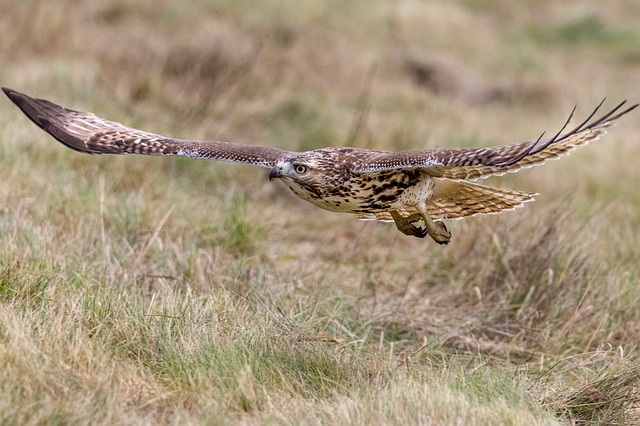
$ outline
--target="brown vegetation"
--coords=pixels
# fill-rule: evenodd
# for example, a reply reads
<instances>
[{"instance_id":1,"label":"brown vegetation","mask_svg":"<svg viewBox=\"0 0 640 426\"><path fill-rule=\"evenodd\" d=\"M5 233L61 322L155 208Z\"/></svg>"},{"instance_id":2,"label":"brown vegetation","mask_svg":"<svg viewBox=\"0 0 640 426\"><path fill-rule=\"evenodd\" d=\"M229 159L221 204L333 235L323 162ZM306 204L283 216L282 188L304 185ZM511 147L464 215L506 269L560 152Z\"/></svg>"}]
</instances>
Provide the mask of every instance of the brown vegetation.
<instances>
[{"instance_id":1,"label":"brown vegetation","mask_svg":"<svg viewBox=\"0 0 640 426\"><path fill-rule=\"evenodd\" d=\"M637 423L640 385L638 381L640 223L638 113L632 113L601 140L559 161L493 180L492 184L539 193L538 201L514 212L450 223L455 236L448 248L400 235L392 225L356 222L352 217L323 212L298 200L251 167L176 159L83 156L65 149L29 123L7 99L0 104L0 423L152 423L547 424L560 421L588 424ZM580 3L488 0L369 2L125 1L0 1L0 83L7 86L150 131L192 138L213 138L300 150L343 144L382 149L488 145L521 141L558 129L575 103L584 114L602 99L640 101L639 4L622 0Z\"/></svg>"}]
</instances>

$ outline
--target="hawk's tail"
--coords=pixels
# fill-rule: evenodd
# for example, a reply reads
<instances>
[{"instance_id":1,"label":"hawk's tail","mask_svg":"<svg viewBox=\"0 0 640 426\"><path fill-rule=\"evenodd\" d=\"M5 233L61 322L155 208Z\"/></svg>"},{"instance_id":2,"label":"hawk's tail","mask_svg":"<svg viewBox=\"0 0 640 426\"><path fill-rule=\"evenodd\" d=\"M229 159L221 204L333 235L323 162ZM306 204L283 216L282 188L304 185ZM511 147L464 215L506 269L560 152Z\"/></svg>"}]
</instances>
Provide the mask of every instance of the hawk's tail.
<instances>
[{"instance_id":1,"label":"hawk's tail","mask_svg":"<svg viewBox=\"0 0 640 426\"><path fill-rule=\"evenodd\" d=\"M479 214L493 214L511 210L523 206L523 204L534 200L535 193L524 192L505 189L494 188L463 181L454 181L443 179L435 179L434 196L427 203L427 211L432 219L456 219Z\"/></svg>"},{"instance_id":2,"label":"hawk's tail","mask_svg":"<svg viewBox=\"0 0 640 426\"><path fill-rule=\"evenodd\" d=\"M479 214L494 214L515 209L523 206L523 204L534 200L534 196L539 194L489 187L465 181L454 181L446 179L434 179L434 196L427 203L427 212L432 219L458 219ZM393 218L388 211L358 214L358 220L375 220L387 222L392 222ZM405 217L417 212L415 206L404 209L398 209L399 213Z\"/></svg>"}]
</instances>

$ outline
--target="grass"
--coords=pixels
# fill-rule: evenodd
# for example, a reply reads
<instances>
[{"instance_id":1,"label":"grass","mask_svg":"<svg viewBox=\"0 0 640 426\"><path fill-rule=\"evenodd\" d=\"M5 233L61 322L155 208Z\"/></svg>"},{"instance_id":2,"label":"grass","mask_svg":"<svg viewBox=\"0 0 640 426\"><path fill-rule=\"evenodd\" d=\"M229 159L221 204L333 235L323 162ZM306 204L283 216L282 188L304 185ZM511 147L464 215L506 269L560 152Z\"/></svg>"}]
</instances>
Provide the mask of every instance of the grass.
<instances>
[{"instance_id":1,"label":"grass","mask_svg":"<svg viewBox=\"0 0 640 426\"><path fill-rule=\"evenodd\" d=\"M319 210L267 180L264 171L240 165L162 158L83 156L65 149L30 124L7 100L0 109L0 424L632 424L640 421L637 342L640 338L638 225L636 115L627 116L605 138L556 163L491 180L488 184L541 193L537 201L516 212L449 223L454 238L447 248L403 236L391 225L356 222L353 218ZM196 139L212 138L305 150L332 144L387 149L511 143L556 130L575 103L582 117L602 98L639 100L633 48L640 9L632 2L610 1L606 11L590 0L578 8L556 2L454 1L256 3L216 0L197 0L188 4L150 1L85 3L31 0L0 15L1 84L151 131Z\"/></svg>"}]
</instances>

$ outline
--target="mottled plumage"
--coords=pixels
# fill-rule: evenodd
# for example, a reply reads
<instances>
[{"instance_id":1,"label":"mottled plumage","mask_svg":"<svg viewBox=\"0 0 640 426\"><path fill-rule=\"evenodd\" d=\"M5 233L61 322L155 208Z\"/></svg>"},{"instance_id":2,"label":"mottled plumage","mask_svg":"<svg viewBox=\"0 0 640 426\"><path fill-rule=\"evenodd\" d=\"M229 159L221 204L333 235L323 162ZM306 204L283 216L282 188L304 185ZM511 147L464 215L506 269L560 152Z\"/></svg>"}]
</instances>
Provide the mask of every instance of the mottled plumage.
<instances>
[{"instance_id":1,"label":"mottled plumage","mask_svg":"<svg viewBox=\"0 0 640 426\"><path fill-rule=\"evenodd\" d=\"M325 148L304 152L294 152L266 147L215 141L196 141L171 138L127 127L119 123L102 119L90 113L71 110L42 99L36 99L4 87L4 92L33 122L67 147L83 153L102 154L180 155L189 157L252 164L270 169L269 178L282 180L298 197L326 210L356 214L362 220L394 221L398 229L406 234L422 238L428 235L440 244L449 242L451 236L441 219L456 219L472 215L496 213L514 209L533 199L536 194L488 187L467 181L510 172L540 164L567 154L575 148L598 138L620 117L637 107L637 103L623 110L624 101L602 117L591 121L602 104L598 106L588 118L572 130L563 133L573 114L555 136L510 145L482 148L432 149L417 151L389 152L350 148Z\"/></svg>"}]
</instances>

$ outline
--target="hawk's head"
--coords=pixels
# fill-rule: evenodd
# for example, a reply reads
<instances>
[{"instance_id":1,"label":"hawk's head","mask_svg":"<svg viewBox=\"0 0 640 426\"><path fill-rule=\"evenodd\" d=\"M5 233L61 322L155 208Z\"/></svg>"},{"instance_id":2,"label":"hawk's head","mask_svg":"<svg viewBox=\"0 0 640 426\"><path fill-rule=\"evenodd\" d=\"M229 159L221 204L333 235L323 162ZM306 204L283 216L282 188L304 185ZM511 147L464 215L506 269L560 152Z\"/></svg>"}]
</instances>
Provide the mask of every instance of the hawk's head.
<instances>
[{"instance_id":1,"label":"hawk's head","mask_svg":"<svg viewBox=\"0 0 640 426\"><path fill-rule=\"evenodd\" d=\"M341 149L325 148L301 153L281 159L270 171L269 180L279 178L299 196L305 199L318 199L326 195L328 190L335 189L340 186L350 175L347 159Z\"/></svg>"}]
</instances>

